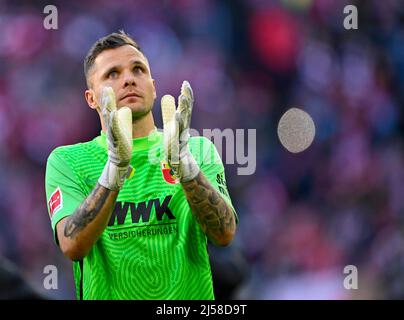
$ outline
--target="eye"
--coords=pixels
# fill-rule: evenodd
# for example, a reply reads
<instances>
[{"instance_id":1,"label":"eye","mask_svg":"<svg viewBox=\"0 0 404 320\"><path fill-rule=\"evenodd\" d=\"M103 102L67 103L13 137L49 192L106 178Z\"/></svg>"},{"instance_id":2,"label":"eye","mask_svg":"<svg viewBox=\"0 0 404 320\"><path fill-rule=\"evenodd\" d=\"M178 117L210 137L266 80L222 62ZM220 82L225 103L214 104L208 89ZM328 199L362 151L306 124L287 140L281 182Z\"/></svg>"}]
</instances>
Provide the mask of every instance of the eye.
<instances>
[{"instance_id":1,"label":"eye","mask_svg":"<svg viewBox=\"0 0 404 320\"><path fill-rule=\"evenodd\" d=\"M115 79L113 78L117 78L118 74L118 72L114 70L115 71L111 71L108 75L108 78Z\"/></svg>"},{"instance_id":2,"label":"eye","mask_svg":"<svg viewBox=\"0 0 404 320\"><path fill-rule=\"evenodd\" d=\"M135 73L143 73L144 71L144 69L140 66L135 66L133 69Z\"/></svg>"}]
</instances>

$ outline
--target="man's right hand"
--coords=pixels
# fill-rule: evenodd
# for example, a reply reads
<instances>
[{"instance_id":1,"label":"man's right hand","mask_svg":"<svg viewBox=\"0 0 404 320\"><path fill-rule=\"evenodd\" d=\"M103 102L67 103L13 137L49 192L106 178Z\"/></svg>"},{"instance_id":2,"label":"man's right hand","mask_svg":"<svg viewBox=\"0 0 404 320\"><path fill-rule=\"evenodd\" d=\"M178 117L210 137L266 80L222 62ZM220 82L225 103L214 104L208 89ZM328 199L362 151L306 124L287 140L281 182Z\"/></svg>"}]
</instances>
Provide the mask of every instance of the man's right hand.
<instances>
[{"instance_id":1,"label":"man's right hand","mask_svg":"<svg viewBox=\"0 0 404 320\"><path fill-rule=\"evenodd\" d=\"M106 129L106 138L108 149L108 159L103 171L99 179L99 184L108 189L116 191L121 189L125 180L133 175L133 168L129 165L132 155L132 119L131 110L127 107L123 107L118 110L116 108L116 101L114 92L111 87L105 87L102 92L101 105L103 118Z\"/></svg>"}]
</instances>

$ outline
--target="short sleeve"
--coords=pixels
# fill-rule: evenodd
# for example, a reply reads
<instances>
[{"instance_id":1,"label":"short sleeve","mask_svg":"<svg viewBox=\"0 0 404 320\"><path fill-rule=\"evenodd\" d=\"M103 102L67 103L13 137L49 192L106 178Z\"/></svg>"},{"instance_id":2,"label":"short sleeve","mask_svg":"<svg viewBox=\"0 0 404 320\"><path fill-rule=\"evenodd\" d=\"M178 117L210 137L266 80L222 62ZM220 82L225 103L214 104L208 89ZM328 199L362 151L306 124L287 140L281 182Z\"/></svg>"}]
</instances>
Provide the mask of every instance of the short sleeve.
<instances>
[{"instance_id":1,"label":"short sleeve","mask_svg":"<svg viewBox=\"0 0 404 320\"><path fill-rule=\"evenodd\" d=\"M235 210L230 197L227 186L224 166L220 156L214 144L208 139L204 137L194 137L193 143L191 143L190 148L192 154L199 165L201 170L212 185L223 197L228 204L232 207L236 219L236 223L238 223L238 216Z\"/></svg>"},{"instance_id":2,"label":"short sleeve","mask_svg":"<svg viewBox=\"0 0 404 320\"><path fill-rule=\"evenodd\" d=\"M68 164L62 155L58 154L57 151L53 151L47 161L45 177L45 186L48 212L50 217L56 243L58 243L56 232L56 224L65 217L71 215L86 197L86 195L78 183L78 180L72 168Z\"/></svg>"}]
</instances>

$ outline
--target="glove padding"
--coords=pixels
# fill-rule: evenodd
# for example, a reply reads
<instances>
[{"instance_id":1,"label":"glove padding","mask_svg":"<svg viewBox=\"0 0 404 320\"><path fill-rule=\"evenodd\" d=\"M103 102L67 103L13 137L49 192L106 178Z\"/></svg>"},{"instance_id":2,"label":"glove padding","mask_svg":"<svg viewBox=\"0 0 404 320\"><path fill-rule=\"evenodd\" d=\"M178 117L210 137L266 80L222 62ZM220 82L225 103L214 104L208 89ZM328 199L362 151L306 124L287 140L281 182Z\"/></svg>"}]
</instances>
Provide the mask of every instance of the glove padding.
<instances>
[{"instance_id":1,"label":"glove padding","mask_svg":"<svg viewBox=\"0 0 404 320\"><path fill-rule=\"evenodd\" d=\"M103 171L99 179L99 184L110 190L120 190L124 183L125 179L131 177L133 174L133 168L129 165L132 155L132 117L131 110L127 107L123 107L118 110L116 108L116 101L114 92L111 87L105 87L102 92L101 105L104 122L106 129L106 138L108 149L108 159Z\"/></svg>"},{"instance_id":2,"label":"glove padding","mask_svg":"<svg viewBox=\"0 0 404 320\"><path fill-rule=\"evenodd\" d=\"M195 178L198 174L200 170L198 165L189 150L188 142L190 137L189 131L193 106L194 100L192 89L188 81L184 81L181 88L181 93L178 99L178 109L176 109L174 96L168 95L162 96L161 104L163 120L164 142L164 148L166 160L175 173L179 178L181 182L189 181Z\"/></svg>"}]
</instances>

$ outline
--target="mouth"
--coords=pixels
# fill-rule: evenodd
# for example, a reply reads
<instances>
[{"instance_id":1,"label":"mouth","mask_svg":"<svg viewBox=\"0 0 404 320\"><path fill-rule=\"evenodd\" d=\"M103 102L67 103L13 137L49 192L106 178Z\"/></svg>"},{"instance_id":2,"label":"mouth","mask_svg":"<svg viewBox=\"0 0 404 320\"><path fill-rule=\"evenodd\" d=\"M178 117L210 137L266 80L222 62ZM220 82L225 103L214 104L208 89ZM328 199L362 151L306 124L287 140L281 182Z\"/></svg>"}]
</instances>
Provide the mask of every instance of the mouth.
<instances>
[{"instance_id":1,"label":"mouth","mask_svg":"<svg viewBox=\"0 0 404 320\"><path fill-rule=\"evenodd\" d=\"M141 98L143 97L139 94L132 92L126 94L119 100L123 100L129 98Z\"/></svg>"}]
</instances>

